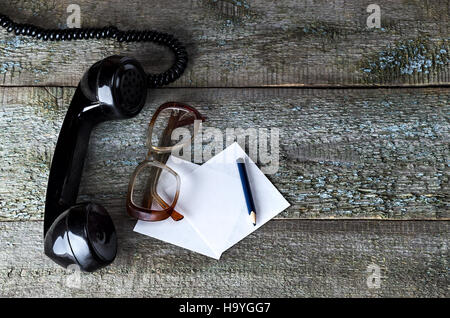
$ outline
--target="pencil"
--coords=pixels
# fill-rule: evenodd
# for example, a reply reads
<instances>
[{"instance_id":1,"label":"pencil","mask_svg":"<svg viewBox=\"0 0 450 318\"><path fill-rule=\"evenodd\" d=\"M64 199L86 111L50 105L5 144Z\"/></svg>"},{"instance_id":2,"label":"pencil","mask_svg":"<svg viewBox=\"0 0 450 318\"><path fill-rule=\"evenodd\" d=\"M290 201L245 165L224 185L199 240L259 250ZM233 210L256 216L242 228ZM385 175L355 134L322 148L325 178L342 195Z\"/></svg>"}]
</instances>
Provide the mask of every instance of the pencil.
<instances>
[{"instance_id":1,"label":"pencil","mask_svg":"<svg viewBox=\"0 0 450 318\"><path fill-rule=\"evenodd\" d=\"M253 198L250 185L249 182L247 171L245 164L245 159L241 158L237 159L237 164L241 182L243 190L247 208L250 219L254 226L256 226L256 210L254 204Z\"/></svg>"}]
</instances>

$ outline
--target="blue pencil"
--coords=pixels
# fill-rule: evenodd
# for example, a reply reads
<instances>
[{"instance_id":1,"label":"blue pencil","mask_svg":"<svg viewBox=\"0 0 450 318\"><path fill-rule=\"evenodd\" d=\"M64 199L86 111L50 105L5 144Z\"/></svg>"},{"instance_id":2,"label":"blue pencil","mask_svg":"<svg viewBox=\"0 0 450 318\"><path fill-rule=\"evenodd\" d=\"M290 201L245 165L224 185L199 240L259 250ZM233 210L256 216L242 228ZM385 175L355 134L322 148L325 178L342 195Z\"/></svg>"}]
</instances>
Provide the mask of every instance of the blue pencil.
<instances>
[{"instance_id":1,"label":"blue pencil","mask_svg":"<svg viewBox=\"0 0 450 318\"><path fill-rule=\"evenodd\" d=\"M256 225L256 211L249 182L248 177L247 171L245 165L245 161L242 157L237 160L237 164L241 182L247 207L248 213L252 222L255 227Z\"/></svg>"}]
</instances>

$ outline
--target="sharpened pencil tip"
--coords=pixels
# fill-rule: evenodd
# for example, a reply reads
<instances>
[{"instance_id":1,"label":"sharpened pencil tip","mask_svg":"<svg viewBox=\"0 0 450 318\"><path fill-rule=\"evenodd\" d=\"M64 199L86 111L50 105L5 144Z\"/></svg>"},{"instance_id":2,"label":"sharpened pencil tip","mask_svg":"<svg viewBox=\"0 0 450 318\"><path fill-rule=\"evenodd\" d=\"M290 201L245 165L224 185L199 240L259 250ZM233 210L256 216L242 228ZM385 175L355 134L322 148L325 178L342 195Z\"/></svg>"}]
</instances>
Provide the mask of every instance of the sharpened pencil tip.
<instances>
[{"instance_id":1,"label":"sharpened pencil tip","mask_svg":"<svg viewBox=\"0 0 450 318\"><path fill-rule=\"evenodd\" d=\"M254 226L256 226L256 214L253 210L250 214L250 218Z\"/></svg>"}]
</instances>

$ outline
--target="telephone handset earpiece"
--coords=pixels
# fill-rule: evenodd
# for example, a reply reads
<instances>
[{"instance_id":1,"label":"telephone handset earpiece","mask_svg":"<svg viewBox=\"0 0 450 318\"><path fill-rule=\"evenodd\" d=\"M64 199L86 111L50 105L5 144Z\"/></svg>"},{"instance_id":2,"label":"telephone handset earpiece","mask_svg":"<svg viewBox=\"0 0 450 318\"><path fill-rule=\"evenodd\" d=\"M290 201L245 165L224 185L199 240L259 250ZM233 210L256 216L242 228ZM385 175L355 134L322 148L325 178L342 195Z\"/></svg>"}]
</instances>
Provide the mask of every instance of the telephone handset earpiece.
<instances>
[{"instance_id":1,"label":"telephone handset earpiece","mask_svg":"<svg viewBox=\"0 0 450 318\"><path fill-rule=\"evenodd\" d=\"M35 37L39 39L54 41L67 41L94 38L113 38L119 41L148 41L168 46L174 52L175 60L171 68L160 74L146 74L140 64L134 59L118 56L112 56L96 63L85 73L76 90L63 123L56 146L50 171L46 197L44 221L44 253L58 264L64 267L74 264L79 266L81 270L90 272L108 265L114 260L117 250L117 239L114 223L104 207L93 202L76 203L84 161L87 152L90 134L95 125L104 121L130 118L138 114L145 104L148 87L156 87L168 84L179 78L186 68L188 59L184 46L170 35L153 31L121 31L114 27L93 29L46 30L32 25L15 23L6 16L0 14L0 26L15 34Z\"/></svg>"}]
</instances>

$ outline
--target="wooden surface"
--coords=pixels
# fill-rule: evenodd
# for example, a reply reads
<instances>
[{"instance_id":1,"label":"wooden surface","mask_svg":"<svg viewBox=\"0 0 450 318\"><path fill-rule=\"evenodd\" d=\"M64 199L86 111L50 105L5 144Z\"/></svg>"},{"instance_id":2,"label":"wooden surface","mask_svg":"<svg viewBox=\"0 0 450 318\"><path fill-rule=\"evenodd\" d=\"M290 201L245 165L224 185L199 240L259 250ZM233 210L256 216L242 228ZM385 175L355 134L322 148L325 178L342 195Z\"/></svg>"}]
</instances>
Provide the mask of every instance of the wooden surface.
<instances>
[{"instance_id":1,"label":"wooden surface","mask_svg":"<svg viewBox=\"0 0 450 318\"><path fill-rule=\"evenodd\" d=\"M224 254L219 261L137 234L130 235L134 222L120 222L116 219L120 244L118 255L114 265L92 274L81 273L78 277L73 271L66 271L45 257L42 252L42 222L0 222L0 274L1 296L58 297L81 297L85 296L112 297L116 296L163 297L275 297L448 297L448 252L449 232L448 223L429 221L300 220L278 220L272 221ZM368 267L376 265L380 268L379 286L367 284L369 276Z\"/></svg>"},{"instance_id":2,"label":"wooden surface","mask_svg":"<svg viewBox=\"0 0 450 318\"><path fill-rule=\"evenodd\" d=\"M44 257L42 245L42 220L48 172L56 140L75 87L86 69L97 60L112 54L128 55L140 60L148 71L160 71L171 63L166 50L150 44L121 44L111 41L55 43L19 37L0 31L0 296L235 296L448 297L449 187L449 102L450 98L449 29L450 1L377 1L382 10L382 29L370 30L365 27L368 1L238 1L232 0L200 1L107 1L80 0L83 27L114 24L123 29L151 28L172 33L186 43L192 61L185 75L170 87L150 91L145 109L133 120L101 124L93 133L78 200L92 200L105 205L118 226L120 251L114 264L98 273L81 275L82 288L68 286L71 275ZM168 100L187 102L209 117L204 126L219 128L264 128L280 130L280 166L278 172L267 176L293 206L226 253L219 262L131 232L133 221L124 214L124 201L128 179L137 162L144 156L145 127L156 107ZM0 0L0 11L23 23L28 22L51 28L65 28L69 1ZM369 288L367 267L372 264L380 267L382 276L380 288Z\"/></svg>"},{"instance_id":3,"label":"wooden surface","mask_svg":"<svg viewBox=\"0 0 450 318\"><path fill-rule=\"evenodd\" d=\"M174 34L186 44L192 61L186 75L173 85L188 87L297 86L394 85L438 85L450 83L449 60L449 0L382 0L376 2L382 9L382 29L366 29L368 1L319 1L225 0L161 1L131 0L125 4L119 0L106 1L78 0L81 9L82 27L102 26L112 24L124 29L156 29ZM117 53L139 58L148 70L156 70L154 65L169 65L169 57L163 49L156 49L152 44L121 44L111 41L56 43L7 36L2 30L0 45L0 81L5 85L65 85L76 86L86 67L104 57ZM27 0L3 1L2 11L19 21L33 23L52 28L64 28L67 17L66 8L73 0L33 1Z\"/></svg>"},{"instance_id":4,"label":"wooden surface","mask_svg":"<svg viewBox=\"0 0 450 318\"><path fill-rule=\"evenodd\" d=\"M267 175L293 206L279 216L285 218L317 218L340 217L421 219L449 218L448 201L449 186L448 181L449 128L448 120L450 92L447 88L409 89L382 89L326 90L265 88L261 89L216 89L166 89L152 90L146 107L137 117L126 121L109 122L98 127L92 135L86 167L81 186L81 196L87 200L93 200L106 205L111 213L123 215L125 197L131 172L146 153L145 141L146 127L156 107L168 100L178 100L191 104L208 117L203 128L212 127L219 128L225 136L226 128L264 128L280 130L280 166L276 174ZM3 104L0 128L3 132L4 140L0 154L0 170L5 181L0 188L4 213L0 216L5 220L42 220L48 172L53 151L62 121L74 90L73 88L18 88L0 87L0 100Z\"/></svg>"}]
</instances>

